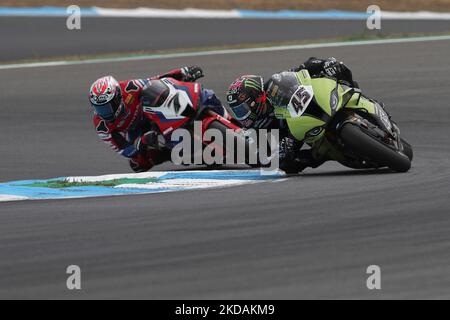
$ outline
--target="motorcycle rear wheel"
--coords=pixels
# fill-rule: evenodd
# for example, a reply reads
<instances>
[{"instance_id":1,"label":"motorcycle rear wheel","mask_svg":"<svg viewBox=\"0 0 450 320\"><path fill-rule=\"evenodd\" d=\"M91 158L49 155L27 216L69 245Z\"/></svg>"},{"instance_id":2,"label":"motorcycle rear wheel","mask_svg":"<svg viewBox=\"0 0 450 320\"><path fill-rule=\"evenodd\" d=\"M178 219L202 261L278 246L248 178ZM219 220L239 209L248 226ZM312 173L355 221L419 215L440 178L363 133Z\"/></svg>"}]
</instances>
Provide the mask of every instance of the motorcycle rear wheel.
<instances>
[{"instance_id":1,"label":"motorcycle rear wheel","mask_svg":"<svg viewBox=\"0 0 450 320\"><path fill-rule=\"evenodd\" d=\"M209 129L215 129L219 130L222 134L223 138L224 143L225 139L227 130L232 130L219 121L214 121L210 124ZM251 149L250 146L249 140L244 137L246 136L240 135L236 135L236 139L242 139L242 141L241 141L245 146L245 152L246 150L245 159L245 163L250 165L249 162L249 153ZM224 152L226 155L226 151L224 146ZM236 157L236 152L235 155Z\"/></svg>"}]
</instances>

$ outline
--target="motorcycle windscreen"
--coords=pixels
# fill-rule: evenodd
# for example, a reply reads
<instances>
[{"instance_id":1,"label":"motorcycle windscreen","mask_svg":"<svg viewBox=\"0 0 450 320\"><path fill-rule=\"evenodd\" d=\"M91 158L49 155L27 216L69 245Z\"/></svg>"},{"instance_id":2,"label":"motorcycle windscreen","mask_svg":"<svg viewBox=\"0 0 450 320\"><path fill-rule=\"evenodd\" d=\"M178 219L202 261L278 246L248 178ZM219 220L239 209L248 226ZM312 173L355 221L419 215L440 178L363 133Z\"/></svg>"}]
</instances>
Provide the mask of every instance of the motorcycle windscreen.
<instances>
[{"instance_id":1,"label":"motorcycle windscreen","mask_svg":"<svg viewBox=\"0 0 450 320\"><path fill-rule=\"evenodd\" d=\"M275 107L287 107L293 95L297 90L301 84L298 79L293 72L283 72L285 73L275 75L269 80L267 92L267 98L271 105Z\"/></svg>"},{"instance_id":2,"label":"motorcycle windscreen","mask_svg":"<svg viewBox=\"0 0 450 320\"><path fill-rule=\"evenodd\" d=\"M160 80L152 80L149 86L143 89L142 94L142 105L145 107L158 107L162 105L167 98L170 92L169 87Z\"/></svg>"}]
</instances>

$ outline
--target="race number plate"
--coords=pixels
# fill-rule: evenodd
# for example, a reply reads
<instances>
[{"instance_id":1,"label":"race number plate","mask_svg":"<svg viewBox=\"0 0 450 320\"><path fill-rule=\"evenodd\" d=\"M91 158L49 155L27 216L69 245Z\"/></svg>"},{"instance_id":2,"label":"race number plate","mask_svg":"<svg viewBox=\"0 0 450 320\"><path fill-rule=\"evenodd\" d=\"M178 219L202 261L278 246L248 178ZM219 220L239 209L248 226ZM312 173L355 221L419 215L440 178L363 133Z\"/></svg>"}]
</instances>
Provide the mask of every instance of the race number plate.
<instances>
[{"instance_id":1,"label":"race number plate","mask_svg":"<svg viewBox=\"0 0 450 320\"><path fill-rule=\"evenodd\" d=\"M306 110L308 106L313 98L314 94L312 86L299 86L298 88L292 96L288 105L288 110L292 118L293 117L300 117Z\"/></svg>"}]
</instances>

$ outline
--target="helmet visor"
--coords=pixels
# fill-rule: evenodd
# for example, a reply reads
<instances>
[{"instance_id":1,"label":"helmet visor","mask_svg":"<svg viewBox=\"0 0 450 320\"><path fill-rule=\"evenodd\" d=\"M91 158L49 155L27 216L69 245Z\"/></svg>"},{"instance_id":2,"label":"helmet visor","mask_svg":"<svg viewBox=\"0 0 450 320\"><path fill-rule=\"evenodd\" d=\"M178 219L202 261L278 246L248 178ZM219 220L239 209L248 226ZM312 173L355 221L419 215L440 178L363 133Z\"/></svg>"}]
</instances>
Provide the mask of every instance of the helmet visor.
<instances>
[{"instance_id":1,"label":"helmet visor","mask_svg":"<svg viewBox=\"0 0 450 320\"><path fill-rule=\"evenodd\" d=\"M231 114L235 119L240 121L248 118L252 112L250 107L247 102L245 102L241 104L236 106L231 107L230 105L229 110Z\"/></svg>"},{"instance_id":2,"label":"helmet visor","mask_svg":"<svg viewBox=\"0 0 450 320\"><path fill-rule=\"evenodd\" d=\"M95 113L102 119L108 121L113 121L115 116L114 108L113 107L111 103L106 103L108 104L98 106L94 105L93 106L95 110Z\"/></svg>"},{"instance_id":3,"label":"helmet visor","mask_svg":"<svg viewBox=\"0 0 450 320\"><path fill-rule=\"evenodd\" d=\"M95 108L95 113L103 120L111 122L115 120L116 113L119 108L122 104L122 96L120 91L118 91L112 100L106 104L98 105L93 104L94 110Z\"/></svg>"}]
</instances>

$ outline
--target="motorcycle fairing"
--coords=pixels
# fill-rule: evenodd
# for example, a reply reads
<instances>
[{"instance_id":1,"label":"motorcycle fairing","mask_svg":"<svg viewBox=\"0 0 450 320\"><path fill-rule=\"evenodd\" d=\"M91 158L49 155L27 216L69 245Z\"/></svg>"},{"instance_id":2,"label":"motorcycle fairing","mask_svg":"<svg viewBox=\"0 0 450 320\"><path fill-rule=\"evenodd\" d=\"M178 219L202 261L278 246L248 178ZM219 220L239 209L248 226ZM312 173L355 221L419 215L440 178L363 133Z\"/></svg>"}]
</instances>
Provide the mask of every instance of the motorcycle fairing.
<instances>
[{"instance_id":1,"label":"motorcycle fairing","mask_svg":"<svg viewBox=\"0 0 450 320\"><path fill-rule=\"evenodd\" d=\"M305 142L312 145L322 139L327 124L332 117L343 108L357 109L379 117L384 114L384 122L388 121L387 116L382 108L373 101L364 97L358 89L351 88L342 84L338 84L334 79L324 77L312 79L307 70L302 70L296 73L297 78L302 85L311 85L314 92L314 97L307 107L299 117L292 117L280 107L276 108L278 115L285 118L291 133L297 140ZM387 123L384 126L389 127Z\"/></svg>"},{"instance_id":2,"label":"motorcycle fairing","mask_svg":"<svg viewBox=\"0 0 450 320\"><path fill-rule=\"evenodd\" d=\"M199 102L198 94L202 87L197 83L183 83L170 78L158 80L158 85L154 86L156 81L152 81L152 85L155 89L149 93L144 89L143 104L144 114L157 125L161 133L165 136L170 135L173 131L189 122L188 115L192 109L197 110ZM156 90L161 92L152 92ZM146 93L149 95L145 96Z\"/></svg>"}]
</instances>

